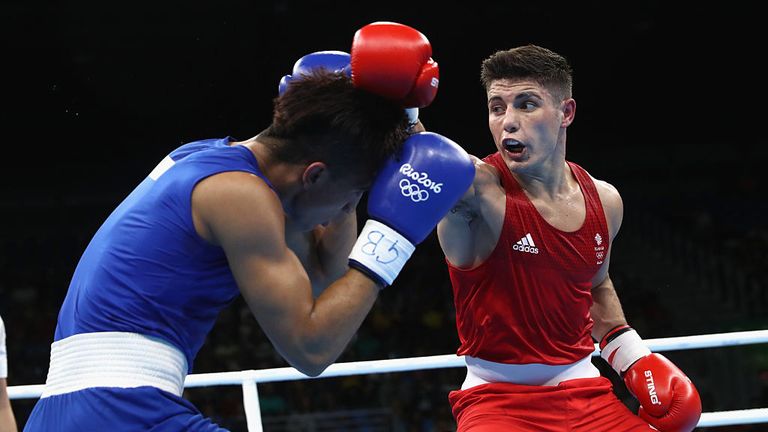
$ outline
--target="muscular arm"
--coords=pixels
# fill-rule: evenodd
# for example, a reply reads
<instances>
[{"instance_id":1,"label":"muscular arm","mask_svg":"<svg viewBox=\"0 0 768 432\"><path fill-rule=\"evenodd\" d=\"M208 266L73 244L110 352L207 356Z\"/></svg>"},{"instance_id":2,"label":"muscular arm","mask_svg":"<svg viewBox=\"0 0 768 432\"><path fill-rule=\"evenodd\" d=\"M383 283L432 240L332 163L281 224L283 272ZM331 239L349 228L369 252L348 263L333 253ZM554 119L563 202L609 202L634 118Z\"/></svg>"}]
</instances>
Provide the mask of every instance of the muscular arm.
<instances>
[{"instance_id":1,"label":"muscular arm","mask_svg":"<svg viewBox=\"0 0 768 432\"><path fill-rule=\"evenodd\" d=\"M500 234L505 206L505 194L500 182L498 174L494 168L473 156L476 170L473 183L462 197L446 216L439 223L437 229L438 240L446 257L451 264L461 268L471 268L481 263L491 252L495 246Z\"/></svg>"},{"instance_id":2,"label":"muscular arm","mask_svg":"<svg viewBox=\"0 0 768 432\"><path fill-rule=\"evenodd\" d=\"M592 288L593 305L589 311L594 321L594 325L592 331L592 335L595 340L600 341L604 335L617 326L627 324L619 299L615 291L614 285L608 275L604 280Z\"/></svg>"},{"instance_id":3,"label":"muscular arm","mask_svg":"<svg viewBox=\"0 0 768 432\"><path fill-rule=\"evenodd\" d=\"M209 177L198 184L192 197L195 225L201 237L224 248L231 269L241 292L258 322L279 353L293 366L307 375L316 376L337 359L359 327L375 301L380 287L367 277L355 270L349 270L340 278L334 282L318 297L314 298L309 277L298 257L287 245L283 209L275 194L257 177L243 172L228 172Z\"/></svg>"},{"instance_id":4,"label":"muscular arm","mask_svg":"<svg viewBox=\"0 0 768 432\"><path fill-rule=\"evenodd\" d=\"M312 285L313 294L316 298L327 288L329 284L342 276L348 270L348 256L356 240L357 230L357 217L354 211L343 212L326 226L319 226L309 232L303 232L286 228L286 242L288 246L298 257L308 274Z\"/></svg>"},{"instance_id":5,"label":"muscular arm","mask_svg":"<svg viewBox=\"0 0 768 432\"><path fill-rule=\"evenodd\" d=\"M9 398L7 392L7 384L5 378L0 378L0 432L16 432L17 428L14 415L12 411Z\"/></svg>"},{"instance_id":6,"label":"muscular arm","mask_svg":"<svg viewBox=\"0 0 768 432\"><path fill-rule=\"evenodd\" d=\"M623 217L623 204L619 193L614 187L605 182L594 180L606 215L611 241L603 264L593 279L592 288L593 305L590 310L594 325L592 332L593 338L599 341L608 331L617 326L627 324L620 301L617 295L612 281L608 273L612 247L621 225Z\"/></svg>"}]
</instances>

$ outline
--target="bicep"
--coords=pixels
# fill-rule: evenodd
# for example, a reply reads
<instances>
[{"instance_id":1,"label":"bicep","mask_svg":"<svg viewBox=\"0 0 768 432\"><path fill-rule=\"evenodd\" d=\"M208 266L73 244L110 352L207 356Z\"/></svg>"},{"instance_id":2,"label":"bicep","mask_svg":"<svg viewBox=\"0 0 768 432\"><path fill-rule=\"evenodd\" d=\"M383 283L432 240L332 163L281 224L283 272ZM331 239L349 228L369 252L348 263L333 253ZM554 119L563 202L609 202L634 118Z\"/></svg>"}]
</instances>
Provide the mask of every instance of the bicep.
<instances>
[{"instance_id":1,"label":"bicep","mask_svg":"<svg viewBox=\"0 0 768 432\"><path fill-rule=\"evenodd\" d=\"M449 262L457 267L466 268L475 266L487 256L495 245L503 218L505 201L505 194L500 182L498 174L494 168L474 157L476 170L472 185L452 209L438 224L437 232L439 241L445 255Z\"/></svg>"},{"instance_id":2,"label":"bicep","mask_svg":"<svg viewBox=\"0 0 768 432\"><path fill-rule=\"evenodd\" d=\"M469 260L470 252L473 248L474 239L471 224L478 215L467 202L461 201L438 223L437 230L437 235L439 243L448 261L455 265L460 266Z\"/></svg>"},{"instance_id":3,"label":"bicep","mask_svg":"<svg viewBox=\"0 0 768 432\"><path fill-rule=\"evenodd\" d=\"M291 330L299 327L302 321L310 315L313 302L310 280L299 259L290 249L276 241L273 250L267 252L228 244L224 246L231 269L240 290L252 313L264 331L279 351L284 350L280 347L298 337Z\"/></svg>"},{"instance_id":4,"label":"bicep","mask_svg":"<svg viewBox=\"0 0 768 432\"><path fill-rule=\"evenodd\" d=\"M610 329L618 325L627 324L617 293L609 274L609 268L614 241L618 234L623 218L623 203L617 190L607 182L596 181L603 206L610 237L609 246L602 265L592 280L592 291L593 305L590 311L594 324L592 333L596 340L600 340Z\"/></svg>"},{"instance_id":5,"label":"bicep","mask_svg":"<svg viewBox=\"0 0 768 432\"><path fill-rule=\"evenodd\" d=\"M598 180L594 180L602 204L609 233L609 246L605 256L604 261L597 273L592 280L592 286L596 287L605 281L608 277L609 264L614 242L618 235L623 219L623 202L617 189L609 183Z\"/></svg>"},{"instance_id":6,"label":"bicep","mask_svg":"<svg viewBox=\"0 0 768 432\"><path fill-rule=\"evenodd\" d=\"M279 201L272 191L258 178L252 178L243 173L225 173L205 179L193 190L193 210L209 230L212 241L224 249L230 269L241 292L253 314L267 335L279 350L297 336L291 330L301 326L302 321L309 316L313 303L309 278L300 261L287 245L285 238L284 215Z\"/></svg>"}]
</instances>

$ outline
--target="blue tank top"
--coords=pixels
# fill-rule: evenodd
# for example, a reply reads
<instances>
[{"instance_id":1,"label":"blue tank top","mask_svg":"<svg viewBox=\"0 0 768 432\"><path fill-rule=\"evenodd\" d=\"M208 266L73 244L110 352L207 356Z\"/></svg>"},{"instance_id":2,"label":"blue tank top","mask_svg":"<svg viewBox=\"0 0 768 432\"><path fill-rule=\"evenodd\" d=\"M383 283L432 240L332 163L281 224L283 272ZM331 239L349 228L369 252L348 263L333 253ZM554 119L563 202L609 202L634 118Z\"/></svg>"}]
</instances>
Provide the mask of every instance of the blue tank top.
<instances>
[{"instance_id":1,"label":"blue tank top","mask_svg":"<svg viewBox=\"0 0 768 432\"><path fill-rule=\"evenodd\" d=\"M229 146L230 137L188 143L176 149L113 211L94 236L79 261L60 312L54 340L59 340L76 334L94 332L130 332L162 338L185 353L190 374L194 359L222 309L228 305L238 296L239 292L222 249L207 242L198 235L192 223L191 196L195 184L209 176L226 171L244 171L259 176L272 187L260 171L254 154L244 146Z\"/></svg>"}]
</instances>

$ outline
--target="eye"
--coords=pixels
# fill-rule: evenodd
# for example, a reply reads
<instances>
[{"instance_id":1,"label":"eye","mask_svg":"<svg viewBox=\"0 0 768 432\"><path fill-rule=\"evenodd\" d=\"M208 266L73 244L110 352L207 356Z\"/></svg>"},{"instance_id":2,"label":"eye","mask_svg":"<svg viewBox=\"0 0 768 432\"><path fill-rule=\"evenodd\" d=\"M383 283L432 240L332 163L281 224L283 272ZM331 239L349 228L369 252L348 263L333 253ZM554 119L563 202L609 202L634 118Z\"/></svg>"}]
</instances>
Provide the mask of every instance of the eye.
<instances>
[{"instance_id":1,"label":"eye","mask_svg":"<svg viewBox=\"0 0 768 432\"><path fill-rule=\"evenodd\" d=\"M522 102L517 106L521 109L525 111L531 111L537 108L538 106L539 105L535 102L530 100L527 100Z\"/></svg>"},{"instance_id":2,"label":"eye","mask_svg":"<svg viewBox=\"0 0 768 432\"><path fill-rule=\"evenodd\" d=\"M503 114L505 111L505 107L502 105L494 104L496 105L491 105L489 108L489 112L492 114L499 115Z\"/></svg>"}]
</instances>

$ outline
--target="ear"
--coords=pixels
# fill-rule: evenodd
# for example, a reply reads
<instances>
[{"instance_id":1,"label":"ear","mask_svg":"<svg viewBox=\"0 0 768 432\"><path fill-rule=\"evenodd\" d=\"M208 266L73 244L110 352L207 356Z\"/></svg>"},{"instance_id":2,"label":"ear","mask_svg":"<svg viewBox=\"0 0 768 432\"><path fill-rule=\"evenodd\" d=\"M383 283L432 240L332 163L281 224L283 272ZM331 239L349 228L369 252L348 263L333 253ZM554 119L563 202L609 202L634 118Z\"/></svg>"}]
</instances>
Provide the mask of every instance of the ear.
<instances>
[{"instance_id":1,"label":"ear","mask_svg":"<svg viewBox=\"0 0 768 432\"><path fill-rule=\"evenodd\" d=\"M324 179L328 174L328 169L326 164L322 162L312 162L305 168L302 174L302 184L305 190L313 186Z\"/></svg>"},{"instance_id":2,"label":"ear","mask_svg":"<svg viewBox=\"0 0 768 432\"><path fill-rule=\"evenodd\" d=\"M568 127L573 121L575 117L576 106L576 102L573 98L569 98L562 102L562 107L563 117L561 127Z\"/></svg>"}]
</instances>

